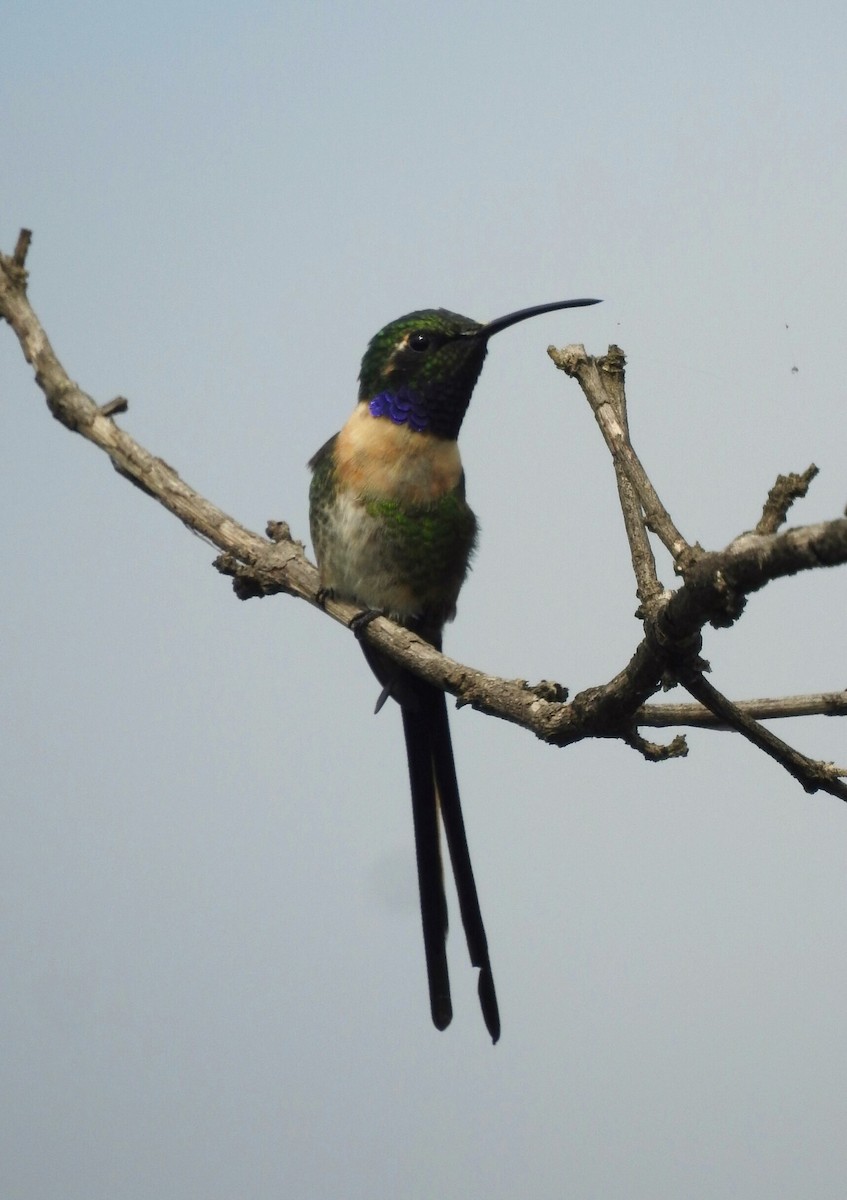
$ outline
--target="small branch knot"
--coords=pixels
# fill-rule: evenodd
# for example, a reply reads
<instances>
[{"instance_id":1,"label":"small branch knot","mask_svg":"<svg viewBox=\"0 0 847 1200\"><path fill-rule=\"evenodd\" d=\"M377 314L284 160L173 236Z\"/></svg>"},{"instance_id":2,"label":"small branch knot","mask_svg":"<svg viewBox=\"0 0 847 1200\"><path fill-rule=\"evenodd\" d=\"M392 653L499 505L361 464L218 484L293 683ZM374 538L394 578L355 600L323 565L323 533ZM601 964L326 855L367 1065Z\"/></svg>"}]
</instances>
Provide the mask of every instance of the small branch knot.
<instances>
[{"instance_id":1,"label":"small branch knot","mask_svg":"<svg viewBox=\"0 0 847 1200\"><path fill-rule=\"evenodd\" d=\"M287 522L271 520L266 524L266 533L269 539L278 544L292 540L290 527Z\"/></svg>"},{"instance_id":2,"label":"small branch knot","mask_svg":"<svg viewBox=\"0 0 847 1200\"><path fill-rule=\"evenodd\" d=\"M23 272L28 251L31 243L32 233L29 229L22 228L19 233L15 248L13 253L12 260L15 266ZM25 284L25 273L22 280Z\"/></svg>"},{"instance_id":3,"label":"small branch knot","mask_svg":"<svg viewBox=\"0 0 847 1200\"><path fill-rule=\"evenodd\" d=\"M564 703L568 697L568 689L556 681L542 680L534 685L527 685L527 690L534 694L539 698L549 702L558 703Z\"/></svg>"},{"instance_id":4,"label":"small branch knot","mask_svg":"<svg viewBox=\"0 0 847 1200\"><path fill-rule=\"evenodd\" d=\"M775 534L786 520L789 509L796 500L805 497L812 481L819 472L815 464L811 464L804 472L778 476L776 482L770 491L761 516L754 532L760 535Z\"/></svg>"},{"instance_id":5,"label":"small branch knot","mask_svg":"<svg viewBox=\"0 0 847 1200\"><path fill-rule=\"evenodd\" d=\"M601 357L597 360L597 364L600 370L607 374L622 377L625 373L626 358L622 349L614 344L609 344L606 355Z\"/></svg>"},{"instance_id":6,"label":"small branch knot","mask_svg":"<svg viewBox=\"0 0 847 1200\"><path fill-rule=\"evenodd\" d=\"M686 757L689 751L687 741L683 735L677 735L666 745L648 741L635 731L633 731L623 737L624 742L640 753L647 761L656 762L664 762L674 758Z\"/></svg>"}]
</instances>

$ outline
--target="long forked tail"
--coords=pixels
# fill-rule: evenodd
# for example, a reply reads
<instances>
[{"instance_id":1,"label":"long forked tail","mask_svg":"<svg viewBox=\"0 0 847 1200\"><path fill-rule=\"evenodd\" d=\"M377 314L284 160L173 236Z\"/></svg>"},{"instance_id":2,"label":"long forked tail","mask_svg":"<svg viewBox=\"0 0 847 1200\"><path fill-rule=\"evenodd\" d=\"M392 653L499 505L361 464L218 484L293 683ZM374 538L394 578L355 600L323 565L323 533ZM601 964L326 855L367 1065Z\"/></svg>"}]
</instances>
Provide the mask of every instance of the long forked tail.
<instances>
[{"instance_id":1,"label":"long forked tail","mask_svg":"<svg viewBox=\"0 0 847 1200\"><path fill-rule=\"evenodd\" d=\"M438 1030L446 1028L453 1017L446 952L448 918L439 840L438 811L433 771L430 735L423 711L403 705L402 712L411 790L421 914L432 1020Z\"/></svg>"},{"instance_id":2,"label":"long forked tail","mask_svg":"<svg viewBox=\"0 0 847 1200\"><path fill-rule=\"evenodd\" d=\"M460 911L472 964L479 968L478 993L485 1024L495 1044L500 1037L500 1020L486 937L468 849L454 762L445 693L415 678L401 704L411 787L422 919L432 1018L437 1028L442 1029L450 1023L452 1012L446 955L447 913L439 840L438 813L440 809L456 885Z\"/></svg>"}]
</instances>

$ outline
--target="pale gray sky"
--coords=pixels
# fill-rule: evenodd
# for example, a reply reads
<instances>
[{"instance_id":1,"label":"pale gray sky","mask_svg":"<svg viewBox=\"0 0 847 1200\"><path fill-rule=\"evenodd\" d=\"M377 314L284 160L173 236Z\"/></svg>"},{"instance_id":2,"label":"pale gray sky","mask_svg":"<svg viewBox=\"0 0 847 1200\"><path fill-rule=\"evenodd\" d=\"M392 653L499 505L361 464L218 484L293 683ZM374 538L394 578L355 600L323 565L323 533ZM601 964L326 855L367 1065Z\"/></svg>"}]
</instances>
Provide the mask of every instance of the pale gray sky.
<instances>
[{"instance_id":1,"label":"pale gray sky","mask_svg":"<svg viewBox=\"0 0 847 1200\"><path fill-rule=\"evenodd\" d=\"M493 1049L480 1020L457 918L450 947L456 1018L440 1036L429 1023L401 732L396 711L371 716L377 689L352 638L304 605L282 599L239 604L209 564L215 554L114 473L104 457L51 422L8 328L0 329L3 629L0 735L4 781L0 846L0 1192L5 1200L365 1199L616 1200L843 1197L847 1160L847 810L833 798L808 796L772 764L728 735L691 734L688 760L651 767L617 744L552 751L518 731L463 709L452 720L467 822L501 1003L504 1036ZM481 319L556 297L602 295L602 307L537 318L496 339L462 433L470 499L482 522L482 547L446 644L451 655L501 675L556 678L576 690L620 669L638 637L634 591L608 457L581 396L546 360L548 342L624 346L635 444L684 534L714 548L753 525L776 474L817 463L822 473L794 520L835 517L845 508L843 347L847 190L843 4L475 3L58 4L7 0L3 13L2 248L31 226L31 298L71 375L99 400L128 396L124 427L236 518L258 529L278 517L307 538L307 459L350 412L363 347L381 324L411 309L439 304ZM844 572L771 587L735 630L706 638L715 683L737 697L844 687ZM806 753L847 760L844 724L822 719L779 727Z\"/></svg>"}]
</instances>

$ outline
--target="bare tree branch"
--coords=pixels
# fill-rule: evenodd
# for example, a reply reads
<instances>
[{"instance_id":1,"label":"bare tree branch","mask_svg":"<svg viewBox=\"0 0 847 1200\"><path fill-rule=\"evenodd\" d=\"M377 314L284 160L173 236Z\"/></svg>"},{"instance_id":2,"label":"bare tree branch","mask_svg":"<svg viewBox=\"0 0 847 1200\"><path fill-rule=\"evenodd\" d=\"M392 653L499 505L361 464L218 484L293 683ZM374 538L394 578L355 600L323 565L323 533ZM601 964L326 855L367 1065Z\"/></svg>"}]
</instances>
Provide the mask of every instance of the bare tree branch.
<instances>
[{"instance_id":1,"label":"bare tree branch","mask_svg":"<svg viewBox=\"0 0 847 1200\"><path fill-rule=\"evenodd\" d=\"M613 679L569 698L559 683L501 679L453 661L386 617L374 620L362 635L399 662L476 709L520 725L552 745L565 746L588 737L618 738L653 762L686 754L685 740L678 736L665 746L650 743L638 733L638 726L692 725L737 730L790 771L808 791L824 790L847 800L842 770L804 757L758 724L759 719L816 713L847 715L847 693L732 703L703 678L708 667L699 656L703 626L729 626L742 614L747 596L778 577L847 562L847 517L777 533L793 500L805 492L816 468L777 484L755 533L745 533L720 552L707 552L682 536L659 498L630 442L624 388L624 355L614 346L603 358L590 358L580 346L549 351L556 365L580 382L612 454L640 602L644 633L629 662ZM13 256L0 255L0 314L11 326L54 418L107 453L116 470L222 552L214 565L231 578L237 595L243 599L284 592L305 600L348 626L358 611L353 606L321 598L318 574L284 521L270 522L266 538L246 528L192 489L165 461L146 450L115 424L114 417L129 408L123 396L99 405L67 376L27 298L25 263L31 235L22 230ZM656 534L671 553L682 584L673 592L659 582L648 530ZM648 705L653 694L677 683L686 688L702 705Z\"/></svg>"},{"instance_id":2,"label":"bare tree branch","mask_svg":"<svg viewBox=\"0 0 847 1200\"><path fill-rule=\"evenodd\" d=\"M692 548L675 526L654 488L629 441L626 422L622 420L615 402L618 388L622 389L625 356L618 346L609 346L606 356L597 359L587 356L583 346L573 345L560 349L548 346L548 355L557 367L578 381L591 406L612 456L630 482L644 513L644 519L648 529L657 534L676 562L682 561Z\"/></svg>"},{"instance_id":3,"label":"bare tree branch","mask_svg":"<svg viewBox=\"0 0 847 1200\"><path fill-rule=\"evenodd\" d=\"M792 696L780 698L763 698L735 702L737 709L758 721L818 715L835 716L847 716L847 690L839 692ZM637 726L660 728L683 725L715 730L724 730L732 728L701 704L668 704L643 706L635 715Z\"/></svg>"},{"instance_id":4,"label":"bare tree branch","mask_svg":"<svg viewBox=\"0 0 847 1200\"><path fill-rule=\"evenodd\" d=\"M695 672L690 679L683 680L683 686L712 712L738 731L760 749L780 763L800 782L806 791L812 793L822 788L843 799L847 799L847 785L842 784L839 778L844 772L830 763L821 763L799 753L735 705L714 688L700 672Z\"/></svg>"},{"instance_id":5,"label":"bare tree branch","mask_svg":"<svg viewBox=\"0 0 847 1200\"><path fill-rule=\"evenodd\" d=\"M723 695L703 677L708 665L699 660L700 631L707 621L716 627L731 625L742 613L748 594L781 575L798 571L798 563L828 565L839 555L847 530L834 521L810 530L792 530L781 537L771 536L784 520L791 503L806 492L818 469L813 466L801 475L780 476L770 495L755 535L744 535L718 556L683 542L630 444L623 384L624 356L618 347L610 347L607 355L600 360L589 359L581 345L558 350L550 346L548 353L558 367L577 379L597 419L613 457L630 549L647 633L664 646L669 660L665 678L679 683L704 704L722 727L731 727L783 765L809 792L822 788L847 800L847 788L839 778L844 772L800 754ZM655 575L655 563L645 546L648 528L658 534L674 557L676 570L685 584L673 595L662 589ZM658 757L652 744L628 740L648 757ZM748 553L743 557L734 553L743 544Z\"/></svg>"}]
</instances>

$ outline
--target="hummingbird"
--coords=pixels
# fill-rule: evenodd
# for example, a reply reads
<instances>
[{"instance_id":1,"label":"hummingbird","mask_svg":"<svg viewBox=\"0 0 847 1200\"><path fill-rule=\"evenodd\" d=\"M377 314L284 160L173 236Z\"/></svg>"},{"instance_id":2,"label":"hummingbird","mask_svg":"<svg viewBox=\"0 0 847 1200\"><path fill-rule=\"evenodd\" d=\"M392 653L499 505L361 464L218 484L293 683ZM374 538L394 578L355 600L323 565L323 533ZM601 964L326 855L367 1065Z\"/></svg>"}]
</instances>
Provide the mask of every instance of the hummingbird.
<instances>
[{"instance_id":1,"label":"hummingbird","mask_svg":"<svg viewBox=\"0 0 847 1200\"><path fill-rule=\"evenodd\" d=\"M479 970L478 993L485 1024L494 1044L500 1036L500 1019L487 942L466 838L444 692L403 668L360 637L365 625L377 615L389 616L441 651L443 627L455 617L457 600L477 543L477 521L465 498L465 481L457 439L492 336L519 322L551 311L597 304L595 299L577 299L530 306L484 324L444 309L417 310L389 323L371 339L360 367L358 401L346 424L311 458L310 531L320 573L322 594L359 605L364 610L354 622L366 659L383 688L376 711L390 696L401 709L410 784L421 914L431 1016L436 1029L444 1030L453 1018L446 950L448 924L439 823L443 825L471 962Z\"/></svg>"}]
</instances>

